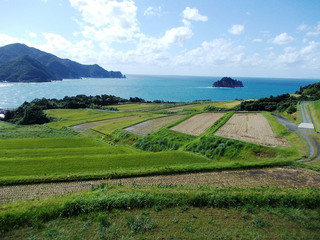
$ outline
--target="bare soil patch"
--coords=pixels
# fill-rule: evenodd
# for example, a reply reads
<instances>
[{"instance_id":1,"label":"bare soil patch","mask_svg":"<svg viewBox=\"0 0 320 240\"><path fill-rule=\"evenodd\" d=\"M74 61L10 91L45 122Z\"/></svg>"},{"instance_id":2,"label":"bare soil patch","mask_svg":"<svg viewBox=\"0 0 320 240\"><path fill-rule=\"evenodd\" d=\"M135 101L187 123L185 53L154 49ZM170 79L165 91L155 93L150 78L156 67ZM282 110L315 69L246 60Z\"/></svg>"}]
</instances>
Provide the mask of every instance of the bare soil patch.
<instances>
[{"instance_id":1,"label":"bare soil patch","mask_svg":"<svg viewBox=\"0 0 320 240\"><path fill-rule=\"evenodd\" d=\"M160 128L165 126L183 117L184 116L178 115L175 115L171 116L154 119L152 119L138 124L127 128L124 130L140 135L147 135L147 134L157 130Z\"/></svg>"},{"instance_id":2,"label":"bare soil patch","mask_svg":"<svg viewBox=\"0 0 320 240\"><path fill-rule=\"evenodd\" d=\"M223 113L203 113L194 116L187 120L171 128L172 130L192 135L199 136L211 126L219 119L225 114Z\"/></svg>"},{"instance_id":3,"label":"bare soil patch","mask_svg":"<svg viewBox=\"0 0 320 240\"><path fill-rule=\"evenodd\" d=\"M85 181L61 183L37 184L32 185L10 186L0 187L0 205L10 202L22 201L36 199L45 198L89 190L100 183L107 183L129 185L137 184L143 186L160 185L158 184L169 185L182 185L195 186L208 185L218 187L230 186L241 187L262 187L299 188L309 187L314 188L320 188L320 172L312 171L313 170L291 167L272 168L245 170L241 170L217 172L198 173L157 176L131 178L107 180Z\"/></svg>"},{"instance_id":4,"label":"bare soil patch","mask_svg":"<svg viewBox=\"0 0 320 240\"><path fill-rule=\"evenodd\" d=\"M216 132L215 131L215 135L223 137L230 138L262 145L267 146L271 146L288 145L287 140L281 137L275 135L269 123L265 117L260 113L239 113L233 115L230 120Z\"/></svg>"},{"instance_id":5,"label":"bare soil patch","mask_svg":"<svg viewBox=\"0 0 320 240\"><path fill-rule=\"evenodd\" d=\"M116 118L112 119L102 120L91 122L85 123L73 126L72 127L74 130L79 131L81 132L98 126L101 125L116 121L121 120L127 119L134 118L134 116L129 116L125 117Z\"/></svg>"}]
</instances>

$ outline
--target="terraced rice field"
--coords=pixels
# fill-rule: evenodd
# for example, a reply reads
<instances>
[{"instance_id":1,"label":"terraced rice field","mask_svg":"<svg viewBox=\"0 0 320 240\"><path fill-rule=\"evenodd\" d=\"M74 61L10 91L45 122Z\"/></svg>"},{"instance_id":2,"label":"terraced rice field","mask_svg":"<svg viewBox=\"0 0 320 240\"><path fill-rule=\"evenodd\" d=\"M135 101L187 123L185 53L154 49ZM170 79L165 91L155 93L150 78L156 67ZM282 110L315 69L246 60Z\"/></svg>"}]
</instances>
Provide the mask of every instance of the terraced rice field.
<instances>
[{"instance_id":1,"label":"terraced rice field","mask_svg":"<svg viewBox=\"0 0 320 240\"><path fill-rule=\"evenodd\" d=\"M164 117L150 120L143 122L133 126L129 127L124 130L126 130L133 133L144 136L165 126L175 121L176 121L184 116L178 115L174 115L172 116Z\"/></svg>"},{"instance_id":2,"label":"terraced rice field","mask_svg":"<svg viewBox=\"0 0 320 240\"><path fill-rule=\"evenodd\" d=\"M171 128L172 130L180 132L191 135L199 136L200 135L204 132L218 120L225 114L223 113L203 113L194 116L187 120Z\"/></svg>"},{"instance_id":3,"label":"terraced rice field","mask_svg":"<svg viewBox=\"0 0 320 240\"><path fill-rule=\"evenodd\" d=\"M105 134L109 134L113 132L114 130L119 129L125 128L132 125L140 123L147 120L159 117L163 117L165 115L161 114L149 114L147 115L139 115L133 116L126 118L122 118L114 119L111 121L106 122L108 123L99 124L99 125L92 128L94 130L101 133Z\"/></svg>"},{"instance_id":4,"label":"terraced rice field","mask_svg":"<svg viewBox=\"0 0 320 240\"><path fill-rule=\"evenodd\" d=\"M303 188L305 187L320 188L320 173L312 170L291 167L286 168L270 168L246 170L201 173L183 174L160 176L141 177L109 180L85 181L61 183L36 184L30 185L0 187L0 205L5 203L33 199L44 198L83 191L92 189L92 187L101 183L108 183L117 184L121 182L122 184L127 185L137 184L143 186L157 185L161 184L166 185L188 185L194 186L207 185L219 187L227 186L242 187L266 187L295 188Z\"/></svg>"},{"instance_id":5,"label":"terraced rice field","mask_svg":"<svg viewBox=\"0 0 320 240\"><path fill-rule=\"evenodd\" d=\"M276 136L266 118L260 113L238 113L233 115L229 121L220 128L215 134L215 135L223 137L228 138L249 142L266 146L271 146L273 147L281 145L289 145L286 139Z\"/></svg>"},{"instance_id":6,"label":"terraced rice field","mask_svg":"<svg viewBox=\"0 0 320 240\"><path fill-rule=\"evenodd\" d=\"M120 111L135 111L146 110L163 107L164 105L165 104L151 103L129 103L131 104L127 104L109 105L105 107L111 107L116 108Z\"/></svg>"},{"instance_id":7,"label":"terraced rice field","mask_svg":"<svg viewBox=\"0 0 320 240\"><path fill-rule=\"evenodd\" d=\"M108 124L113 122L118 121L127 120L135 118L135 116L128 116L124 117L112 119L109 119L105 120L90 122L81 124L73 126L72 128L77 131L86 131L86 130L94 128L100 125Z\"/></svg>"}]
</instances>

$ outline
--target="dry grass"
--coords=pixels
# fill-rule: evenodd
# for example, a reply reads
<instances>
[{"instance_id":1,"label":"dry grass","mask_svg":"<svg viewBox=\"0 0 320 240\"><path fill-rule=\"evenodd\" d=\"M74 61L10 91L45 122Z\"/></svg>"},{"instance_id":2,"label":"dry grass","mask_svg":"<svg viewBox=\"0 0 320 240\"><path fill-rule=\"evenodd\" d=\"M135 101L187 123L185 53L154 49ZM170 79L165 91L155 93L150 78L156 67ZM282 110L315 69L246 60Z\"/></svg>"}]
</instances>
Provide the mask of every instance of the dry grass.
<instances>
[{"instance_id":1,"label":"dry grass","mask_svg":"<svg viewBox=\"0 0 320 240\"><path fill-rule=\"evenodd\" d=\"M164 117L150 120L143 122L133 126L129 127L124 130L140 135L146 135L163 127L183 117L184 116L178 115L174 115L172 116Z\"/></svg>"},{"instance_id":2,"label":"dry grass","mask_svg":"<svg viewBox=\"0 0 320 240\"><path fill-rule=\"evenodd\" d=\"M86 123L78 125L76 125L72 127L73 129L81 132L104 124L111 123L115 121L123 120L128 119L134 118L136 116L126 116L128 117L123 117L112 119L103 120L91 122Z\"/></svg>"},{"instance_id":3,"label":"dry grass","mask_svg":"<svg viewBox=\"0 0 320 240\"><path fill-rule=\"evenodd\" d=\"M171 127L172 130L192 135L199 136L211 126L219 119L225 114L223 113L204 113L196 115L172 128Z\"/></svg>"},{"instance_id":4,"label":"dry grass","mask_svg":"<svg viewBox=\"0 0 320 240\"><path fill-rule=\"evenodd\" d=\"M218 187L230 186L239 187L262 187L299 188L309 187L316 188L320 188L320 173L313 170L291 167L285 168L272 168L245 170L241 170L217 172L182 174L162 176L141 177L109 180L85 181L76 182L58 183L11 186L0 187L0 204L11 202L44 198L83 191L90 190L92 186L102 183L109 183L116 184L120 183L127 185L137 184L143 186L160 185L158 184L169 185L182 185L195 186L208 185Z\"/></svg>"},{"instance_id":5,"label":"dry grass","mask_svg":"<svg viewBox=\"0 0 320 240\"><path fill-rule=\"evenodd\" d=\"M286 139L276 136L266 118L260 113L239 113L233 115L230 120L215 133L215 135L223 137L230 138L253 143L267 146L271 146L288 145Z\"/></svg>"}]
</instances>

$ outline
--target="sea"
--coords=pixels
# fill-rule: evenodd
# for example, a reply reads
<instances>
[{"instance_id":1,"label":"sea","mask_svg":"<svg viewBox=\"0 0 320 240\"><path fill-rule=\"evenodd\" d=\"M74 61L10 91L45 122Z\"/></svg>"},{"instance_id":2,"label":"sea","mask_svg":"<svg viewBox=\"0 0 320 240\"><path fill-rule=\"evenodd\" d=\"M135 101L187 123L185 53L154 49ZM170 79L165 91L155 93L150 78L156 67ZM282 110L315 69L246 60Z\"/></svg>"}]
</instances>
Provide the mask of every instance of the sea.
<instances>
[{"instance_id":1,"label":"sea","mask_svg":"<svg viewBox=\"0 0 320 240\"><path fill-rule=\"evenodd\" d=\"M92 95L92 96L105 94L118 96L124 98L137 97L142 98L148 101L159 100L177 102L190 102L198 100L227 101L226 100L259 98L279 95L286 93L295 93L300 87L315 83L320 81L320 79L305 79L299 78L295 79L283 78L264 78L242 77L232 77L243 82L245 88L213 88L211 87L214 82L221 79L221 77L187 76L166 76L144 75L126 75L126 78L120 79L83 78L81 79L67 79L45 83L0 83L0 108L5 109L15 108L21 105L25 100L29 102L37 98L53 98L60 99L66 96L75 96L79 94Z\"/></svg>"}]
</instances>

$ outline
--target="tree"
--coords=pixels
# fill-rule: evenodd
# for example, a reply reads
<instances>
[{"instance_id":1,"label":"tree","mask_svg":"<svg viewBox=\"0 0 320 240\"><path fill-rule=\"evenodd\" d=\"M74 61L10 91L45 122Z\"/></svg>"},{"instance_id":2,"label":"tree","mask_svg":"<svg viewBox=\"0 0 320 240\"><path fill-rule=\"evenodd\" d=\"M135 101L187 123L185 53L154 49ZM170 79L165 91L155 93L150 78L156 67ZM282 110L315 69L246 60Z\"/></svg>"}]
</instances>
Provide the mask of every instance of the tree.
<instances>
[{"instance_id":1,"label":"tree","mask_svg":"<svg viewBox=\"0 0 320 240\"><path fill-rule=\"evenodd\" d=\"M33 105L26 107L23 118L22 117L21 124L25 125L36 124L43 124L49 122L49 119L45 114L40 108L40 107Z\"/></svg>"}]
</instances>

